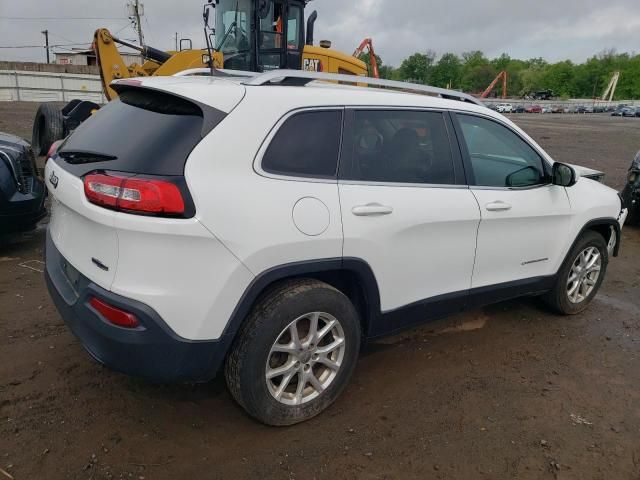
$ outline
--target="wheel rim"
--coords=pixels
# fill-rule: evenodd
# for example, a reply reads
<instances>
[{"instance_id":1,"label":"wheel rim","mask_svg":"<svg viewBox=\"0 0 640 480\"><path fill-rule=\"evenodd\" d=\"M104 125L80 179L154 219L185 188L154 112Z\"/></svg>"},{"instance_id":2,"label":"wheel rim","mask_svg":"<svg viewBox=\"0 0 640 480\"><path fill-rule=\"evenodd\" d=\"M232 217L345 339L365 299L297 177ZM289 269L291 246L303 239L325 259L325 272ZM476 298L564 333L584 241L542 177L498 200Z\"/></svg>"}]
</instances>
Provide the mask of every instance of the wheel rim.
<instances>
[{"instance_id":1,"label":"wheel rim","mask_svg":"<svg viewBox=\"0 0 640 480\"><path fill-rule=\"evenodd\" d=\"M593 291L597 283L600 274L602 262L602 256L599 250L595 247L588 247L579 254L573 264L567 282L567 294L569 301L575 304L583 302Z\"/></svg>"},{"instance_id":2,"label":"wheel rim","mask_svg":"<svg viewBox=\"0 0 640 480\"><path fill-rule=\"evenodd\" d=\"M316 398L332 384L342 366L346 348L344 331L339 321L332 315L322 312L312 312L299 317L289 324L280 334L272 346L268 356L265 371L265 378L270 393L278 402L288 405L298 405L306 403Z\"/></svg>"}]
</instances>

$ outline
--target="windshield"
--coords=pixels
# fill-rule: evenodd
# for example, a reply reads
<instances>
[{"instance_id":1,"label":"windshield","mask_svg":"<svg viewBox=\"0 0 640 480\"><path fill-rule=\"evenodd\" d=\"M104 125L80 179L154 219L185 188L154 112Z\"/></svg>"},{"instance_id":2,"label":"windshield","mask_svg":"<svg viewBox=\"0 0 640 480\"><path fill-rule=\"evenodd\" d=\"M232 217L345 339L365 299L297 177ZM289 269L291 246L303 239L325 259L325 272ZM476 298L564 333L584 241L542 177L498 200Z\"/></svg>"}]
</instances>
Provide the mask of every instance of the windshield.
<instances>
[{"instance_id":1,"label":"windshield","mask_svg":"<svg viewBox=\"0 0 640 480\"><path fill-rule=\"evenodd\" d=\"M220 51L226 54L246 51L250 49L249 37L251 13L251 0L221 0L216 9L216 50Z\"/></svg>"}]
</instances>

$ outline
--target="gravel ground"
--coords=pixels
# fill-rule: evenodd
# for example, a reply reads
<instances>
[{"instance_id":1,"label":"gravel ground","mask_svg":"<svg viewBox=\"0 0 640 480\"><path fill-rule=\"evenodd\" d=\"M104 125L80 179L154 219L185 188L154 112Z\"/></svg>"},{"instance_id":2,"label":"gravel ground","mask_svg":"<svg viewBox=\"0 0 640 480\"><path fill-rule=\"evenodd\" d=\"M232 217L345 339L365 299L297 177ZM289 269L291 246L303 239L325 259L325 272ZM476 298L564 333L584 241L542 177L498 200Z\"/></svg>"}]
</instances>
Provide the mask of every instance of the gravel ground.
<instances>
[{"instance_id":1,"label":"gravel ground","mask_svg":"<svg viewBox=\"0 0 640 480\"><path fill-rule=\"evenodd\" d=\"M586 313L570 318L555 316L534 299L512 301L470 311L367 346L350 385L334 406L312 421L288 429L267 428L252 421L233 402L221 379L202 385L156 385L111 372L92 361L65 327L49 299L41 273L21 266L22 262L42 259L44 229L6 239L0 249L0 467L16 480L40 478L55 479L297 478L534 479L640 479L640 229L625 228L621 256L612 261L601 292ZM623 119L600 115L516 115L512 117L558 160L605 170L608 184L620 189L633 154L640 148L640 119ZM0 103L0 129L29 138L35 104Z\"/></svg>"}]
</instances>

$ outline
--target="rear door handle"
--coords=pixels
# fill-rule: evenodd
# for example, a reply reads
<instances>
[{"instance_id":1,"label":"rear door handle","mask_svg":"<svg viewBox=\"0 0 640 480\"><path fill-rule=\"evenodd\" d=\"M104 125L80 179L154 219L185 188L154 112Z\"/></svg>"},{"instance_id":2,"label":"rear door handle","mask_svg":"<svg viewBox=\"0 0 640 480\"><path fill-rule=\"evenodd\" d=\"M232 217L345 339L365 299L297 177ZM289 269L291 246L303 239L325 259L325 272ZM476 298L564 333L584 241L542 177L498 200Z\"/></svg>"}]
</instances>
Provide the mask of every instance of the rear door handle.
<instances>
[{"instance_id":1,"label":"rear door handle","mask_svg":"<svg viewBox=\"0 0 640 480\"><path fill-rule=\"evenodd\" d=\"M509 204L505 202L501 201L495 201L493 202L487 203L485 206L486 210L491 211L506 211L511 210L512 206Z\"/></svg>"},{"instance_id":2,"label":"rear door handle","mask_svg":"<svg viewBox=\"0 0 640 480\"><path fill-rule=\"evenodd\" d=\"M352 208L352 213L356 216L377 216L388 215L393 213L393 208L389 206L382 205L377 203L369 203L371 204L356 206Z\"/></svg>"}]
</instances>

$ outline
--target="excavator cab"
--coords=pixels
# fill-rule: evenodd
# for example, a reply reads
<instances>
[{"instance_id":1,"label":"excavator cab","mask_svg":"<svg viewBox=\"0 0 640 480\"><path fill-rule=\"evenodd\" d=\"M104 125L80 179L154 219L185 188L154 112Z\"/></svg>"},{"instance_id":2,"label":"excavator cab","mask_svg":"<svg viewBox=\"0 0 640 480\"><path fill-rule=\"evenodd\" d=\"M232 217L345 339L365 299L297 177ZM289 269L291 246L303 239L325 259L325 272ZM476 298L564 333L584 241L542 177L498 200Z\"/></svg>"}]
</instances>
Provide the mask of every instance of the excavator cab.
<instances>
[{"instance_id":1,"label":"excavator cab","mask_svg":"<svg viewBox=\"0 0 640 480\"><path fill-rule=\"evenodd\" d=\"M301 69L302 59L305 42L304 14L305 0L216 0L215 5L215 39L214 50L222 53L224 60L224 68L228 69L261 72L280 68Z\"/></svg>"}]
</instances>

